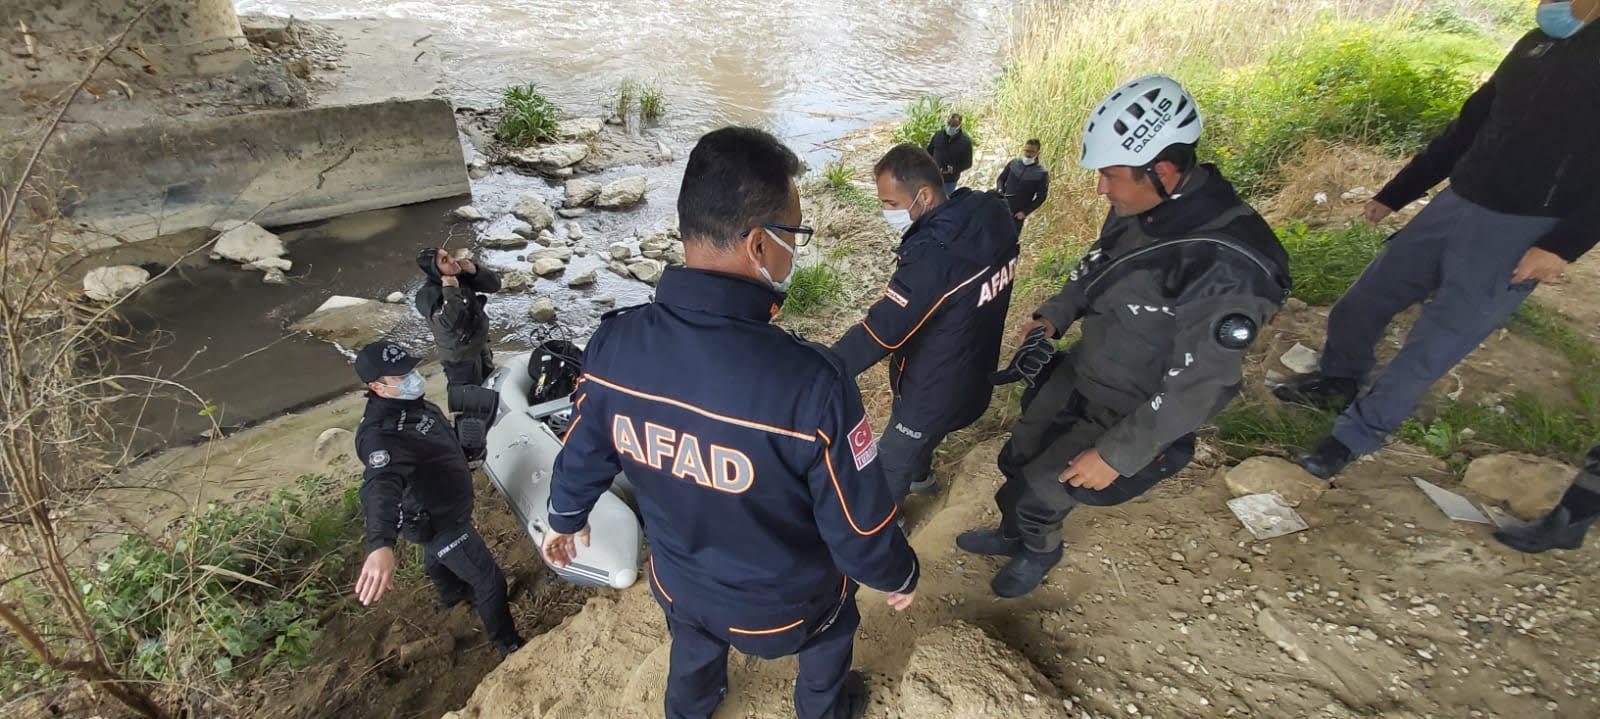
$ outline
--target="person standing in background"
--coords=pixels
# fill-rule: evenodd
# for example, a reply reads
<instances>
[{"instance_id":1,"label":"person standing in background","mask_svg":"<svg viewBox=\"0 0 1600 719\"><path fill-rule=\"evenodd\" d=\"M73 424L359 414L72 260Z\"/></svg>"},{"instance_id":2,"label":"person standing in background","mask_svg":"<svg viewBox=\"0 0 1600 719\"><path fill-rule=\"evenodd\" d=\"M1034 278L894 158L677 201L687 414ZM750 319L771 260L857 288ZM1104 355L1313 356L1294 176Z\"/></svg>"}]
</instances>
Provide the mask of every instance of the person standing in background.
<instances>
[{"instance_id":1,"label":"person standing in background","mask_svg":"<svg viewBox=\"0 0 1600 719\"><path fill-rule=\"evenodd\" d=\"M947 126L941 131L934 133L927 146L927 151L934 159L942 175L944 195L948 196L954 194L962 173L971 168L973 164L973 147L969 136L963 131L963 117L959 114L951 114L947 121Z\"/></svg>"},{"instance_id":2,"label":"person standing in background","mask_svg":"<svg viewBox=\"0 0 1600 719\"><path fill-rule=\"evenodd\" d=\"M1048 196L1049 182L1049 171L1039 162L1040 144L1039 139L1028 139L1022 155L1009 163L1001 172L996 183L997 189L1007 202L1020 235L1027 217L1043 205Z\"/></svg>"}]
</instances>

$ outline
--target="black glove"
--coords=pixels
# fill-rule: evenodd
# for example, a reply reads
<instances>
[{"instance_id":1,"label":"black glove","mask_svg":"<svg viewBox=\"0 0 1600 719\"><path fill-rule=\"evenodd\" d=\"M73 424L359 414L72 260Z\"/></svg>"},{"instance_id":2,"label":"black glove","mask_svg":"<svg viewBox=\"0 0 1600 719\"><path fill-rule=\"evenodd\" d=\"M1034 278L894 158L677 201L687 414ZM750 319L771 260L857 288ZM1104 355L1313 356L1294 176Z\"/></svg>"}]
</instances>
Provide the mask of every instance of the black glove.
<instances>
[{"instance_id":1,"label":"black glove","mask_svg":"<svg viewBox=\"0 0 1600 719\"><path fill-rule=\"evenodd\" d=\"M991 378L991 382L996 385L1003 385L1022 380L1030 387L1037 387L1038 375L1047 365L1056 352L1054 344L1048 336L1044 327L1037 327L1029 333L1006 369L996 373Z\"/></svg>"}]
</instances>

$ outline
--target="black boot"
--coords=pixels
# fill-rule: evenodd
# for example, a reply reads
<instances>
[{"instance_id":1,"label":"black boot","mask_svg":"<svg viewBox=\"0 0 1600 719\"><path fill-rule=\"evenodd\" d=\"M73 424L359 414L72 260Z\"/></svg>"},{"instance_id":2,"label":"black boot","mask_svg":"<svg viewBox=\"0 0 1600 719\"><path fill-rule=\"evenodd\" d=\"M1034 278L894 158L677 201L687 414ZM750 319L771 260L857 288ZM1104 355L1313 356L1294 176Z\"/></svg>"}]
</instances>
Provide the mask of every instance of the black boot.
<instances>
[{"instance_id":1,"label":"black boot","mask_svg":"<svg viewBox=\"0 0 1600 719\"><path fill-rule=\"evenodd\" d=\"M956 542L958 547L964 551L975 554L994 556L1014 556L1024 550L1019 536L1009 536L1003 528L999 528L971 530L958 536Z\"/></svg>"},{"instance_id":2,"label":"black boot","mask_svg":"<svg viewBox=\"0 0 1600 719\"><path fill-rule=\"evenodd\" d=\"M1309 473L1323 480L1331 480L1342 471L1355 458L1350 449L1337 439L1331 435L1321 440L1313 449L1299 456L1298 464Z\"/></svg>"},{"instance_id":3,"label":"black boot","mask_svg":"<svg viewBox=\"0 0 1600 719\"><path fill-rule=\"evenodd\" d=\"M1596 516L1590 516L1586 519L1574 521L1570 510L1564 506L1558 506L1539 521L1520 527L1497 530L1494 535L1501 543L1518 551L1531 554L1540 553L1553 549L1578 549L1582 544L1587 530L1596 521Z\"/></svg>"},{"instance_id":4,"label":"black boot","mask_svg":"<svg viewBox=\"0 0 1600 719\"><path fill-rule=\"evenodd\" d=\"M860 719L864 716L869 705L870 692L864 676L861 672L852 669L847 675L844 686L844 697L847 709L847 716L851 719Z\"/></svg>"},{"instance_id":5,"label":"black boot","mask_svg":"<svg viewBox=\"0 0 1600 719\"><path fill-rule=\"evenodd\" d=\"M1360 385L1356 379L1339 377L1327 377L1318 372L1301 378L1297 381L1278 386L1273 391L1274 396L1285 402L1338 412L1344 410L1355 398Z\"/></svg>"},{"instance_id":6,"label":"black boot","mask_svg":"<svg viewBox=\"0 0 1600 719\"><path fill-rule=\"evenodd\" d=\"M1022 596L1037 588L1047 574L1063 557L1063 548L1057 547L1054 551L1046 553L1034 552L1025 548L1011 559L994 577L991 582L991 590L998 596L1004 598L1014 598Z\"/></svg>"}]
</instances>

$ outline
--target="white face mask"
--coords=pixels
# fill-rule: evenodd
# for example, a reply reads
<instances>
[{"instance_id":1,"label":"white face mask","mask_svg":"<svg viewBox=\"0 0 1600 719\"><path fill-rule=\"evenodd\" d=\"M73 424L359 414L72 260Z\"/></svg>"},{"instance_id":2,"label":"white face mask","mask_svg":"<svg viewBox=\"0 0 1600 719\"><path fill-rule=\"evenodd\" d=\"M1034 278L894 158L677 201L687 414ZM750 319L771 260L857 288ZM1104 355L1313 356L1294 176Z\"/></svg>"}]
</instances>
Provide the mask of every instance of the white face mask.
<instances>
[{"instance_id":1,"label":"white face mask","mask_svg":"<svg viewBox=\"0 0 1600 719\"><path fill-rule=\"evenodd\" d=\"M423 396L425 389L425 381L418 371L414 370L409 373L397 384L388 386L395 393L393 398L401 400L416 400Z\"/></svg>"},{"instance_id":2,"label":"white face mask","mask_svg":"<svg viewBox=\"0 0 1600 719\"><path fill-rule=\"evenodd\" d=\"M792 283L794 276L794 267L793 260L791 260L791 268L783 281L775 281L765 267L758 264L758 271L775 290L781 293L786 293ZM770 230L763 228L767 235L788 252L793 259L795 253L795 249Z\"/></svg>"},{"instance_id":3,"label":"white face mask","mask_svg":"<svg viewBox=\"0 0 1600 719\"><path fill-rule=\"evenodd\" d=\"M1032 166L1037 162L1037 158L1035 157L1022 156L1020 159L1021 163L1026 166Z\"/></svg>"},{"instance_id":4,"label":"white face mask","mask_svg":"<svg viewBox=\"0 0 1600 719\"><path fill-rule=\"evenodd\" d=\"M887 223L900 234L904 235L915 222L911 215L911 210L916 207L919 201L919 197L915 197L910 208L905 209L883 210L883 216Z\"/></svg>"}]
</instances>

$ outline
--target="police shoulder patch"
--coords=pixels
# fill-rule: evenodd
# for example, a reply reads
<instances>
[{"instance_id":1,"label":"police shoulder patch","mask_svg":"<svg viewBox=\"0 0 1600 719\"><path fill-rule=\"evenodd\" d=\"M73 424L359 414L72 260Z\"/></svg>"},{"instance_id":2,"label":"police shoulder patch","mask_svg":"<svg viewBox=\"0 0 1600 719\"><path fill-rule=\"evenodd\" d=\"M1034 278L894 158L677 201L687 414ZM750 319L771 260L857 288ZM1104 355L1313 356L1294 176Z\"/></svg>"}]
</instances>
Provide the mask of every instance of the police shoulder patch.
<instances>
[{"instance_id":1,"label":"police shoulder patch","mask_svg":"<svg viewBox=\"0 0 1600 719\"><path fill-rule=\"evenodd\" d=\"M387 466L390 462L390 453L386 450L378 450L370 453L367 459L367 464L370 469L379 469Z\"/></svg>"},{"instance_id":2,"label":"police shoulder patch","mask_svg":"<svg viewBox=\"0 0 1600 719\"><path fill-rule=\"evenodd\" d=\"M1242 350L1248 348L1255 338L1258 330L1256 322L1251 318L1245 315L1236 313L1224 316L1216 325L1214 335L1217 342L1223 347L1230 350Z\"/></svg>"}]
</instances>

